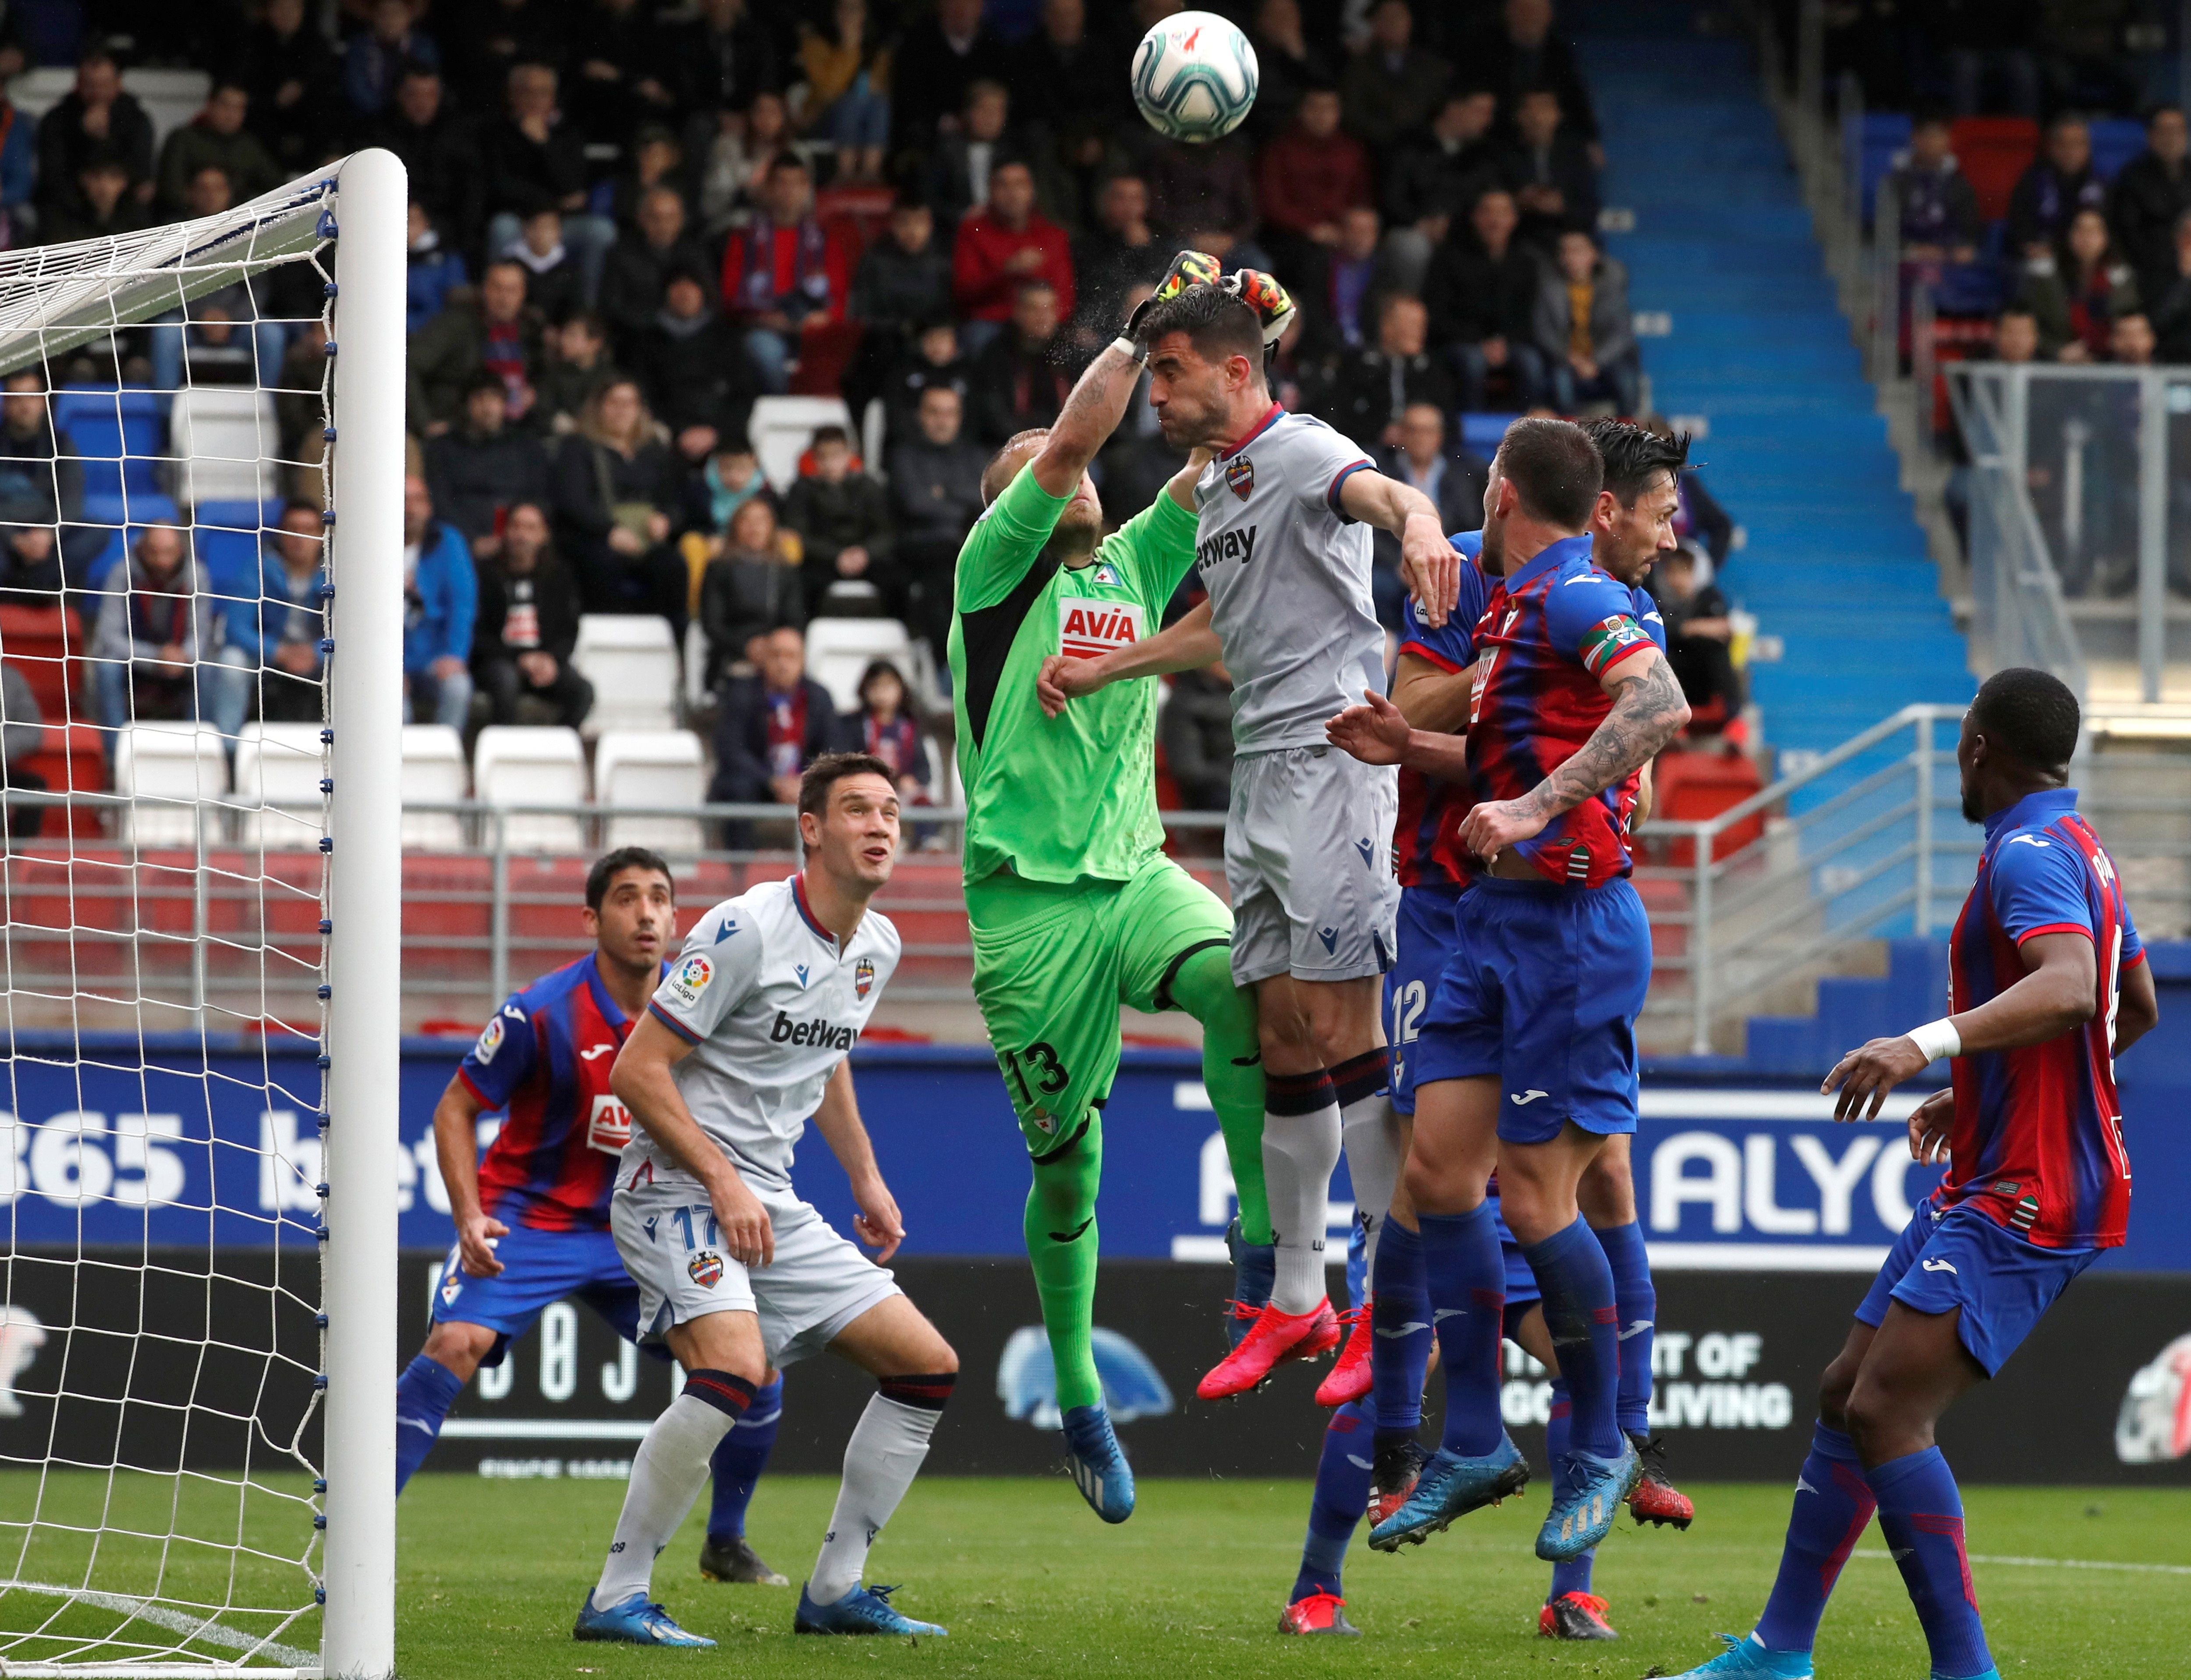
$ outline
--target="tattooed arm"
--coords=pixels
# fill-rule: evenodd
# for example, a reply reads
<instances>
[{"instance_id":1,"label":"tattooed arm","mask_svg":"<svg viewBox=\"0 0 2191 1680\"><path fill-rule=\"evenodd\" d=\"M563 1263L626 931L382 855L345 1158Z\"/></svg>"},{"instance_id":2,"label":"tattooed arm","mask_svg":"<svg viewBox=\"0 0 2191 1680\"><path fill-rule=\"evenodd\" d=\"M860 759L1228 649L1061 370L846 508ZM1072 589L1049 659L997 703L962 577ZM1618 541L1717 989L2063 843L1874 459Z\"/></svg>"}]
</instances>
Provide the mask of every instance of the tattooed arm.
<instances>
[{"instance_id":1,"label":"tattooed arm","mask_svg":"<svg viewBox=\"0 0 2191 1680\"><path fill-rule=\"evenodd\" d=\"M1141 374L1142 362L1114 344L1103 350L1080 377L1038 452L1029 464L1033 477L1045 493L1054 497L1069 496L1078 486L1085 469L1122 419Z\"/></svg>"},{"instance_id":2,"label":"tattooed arm","mask_svg":"<svg viewBox=\"0 0 2191 1680\"><path fill-rule=\"evenodd\" d=\"M1520 799L1477 805L1464 822L1460 837L1472 854L1487 858L1540 832L1552 820L1649 762L1687 722L1690 712L1668 663L1655 647L1646 647L1606 670L1600 685L1613 698L1613 709L1582 747Z\"/></svg>"}]
</instances>

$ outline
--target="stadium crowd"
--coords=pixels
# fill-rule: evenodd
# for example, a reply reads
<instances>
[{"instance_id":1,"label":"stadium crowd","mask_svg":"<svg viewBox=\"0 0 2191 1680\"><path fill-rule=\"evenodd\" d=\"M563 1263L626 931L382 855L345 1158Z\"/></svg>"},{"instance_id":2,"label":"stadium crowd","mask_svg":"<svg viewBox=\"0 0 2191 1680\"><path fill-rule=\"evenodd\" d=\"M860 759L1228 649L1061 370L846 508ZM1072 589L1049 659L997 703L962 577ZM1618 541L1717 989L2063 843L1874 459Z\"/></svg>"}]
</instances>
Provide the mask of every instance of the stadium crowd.
<instances>
[{"instance_id":1,"label":"stadium crowd","mask_svg":"<svg viewBox=\"0 0 2191 1680\"><path fill-rule=\"evenodd\" d=\"M225 208L356 147L390 149L410 173L407 707L417 720L579 722L594 697L569 660L582 613L646 613L703 631L719 798L780 798L807 755L839 741L918 741L913 691L940 677L955 551L979 511L982 462L1012 432L1052 419L1080 368L1181 246L1277 273L1300 305L1275 381L1288 405L1323 416L1433 498L1456 531L1478 524L1485 463L1460 441L1465 413L1642 407L1644 379L1621 266L1597 242L1601 144L1589 91L1548 0L1257 0L1232 6L1259 54L1261 96L1241 131L1204 147L1162 141L1135 117L1128 84L1133 43L1180 0L942 0L897 9L871 0L267 0L251 9L88 4L73 89L35 121L0 106L0 201L12 244L122 234ZM195 704L225 726L307 703L317 666L317 472L294 468L265 531L257 599L183 608L208 578L172 534L84 529L71 440L25 377L0 428L0 589L131 588L99 598L97 636L118 661L93 697L104 724L191 707L179 661L206 656ZM293 265L54 367L53 380L273 387L286 460L316 461L325 344L316 274ZM800 675L799 635L811 618L896 618L930 651L919 670L871 672L865 714L822 719L828 697ZM211 96L161 144L99 29L124 14L139 58L208 69ZM771 485L748 431L756 401L781 393L844 396L854 424L813 430L788 485ZM1119 515L1146 505L1178 461L1139 405L1095 469ZM1692 479L1683 510L1707 585L1729 525ZM1398 624L1397 553L1379 553L1380 615ZM1731 663L1698 658L1722 701L1739 710ZM0 40L0 71L22 66L20 33ZM1181 778L1182 798L1208 799L1206 766Z\"/></svg>"}]
</instances>

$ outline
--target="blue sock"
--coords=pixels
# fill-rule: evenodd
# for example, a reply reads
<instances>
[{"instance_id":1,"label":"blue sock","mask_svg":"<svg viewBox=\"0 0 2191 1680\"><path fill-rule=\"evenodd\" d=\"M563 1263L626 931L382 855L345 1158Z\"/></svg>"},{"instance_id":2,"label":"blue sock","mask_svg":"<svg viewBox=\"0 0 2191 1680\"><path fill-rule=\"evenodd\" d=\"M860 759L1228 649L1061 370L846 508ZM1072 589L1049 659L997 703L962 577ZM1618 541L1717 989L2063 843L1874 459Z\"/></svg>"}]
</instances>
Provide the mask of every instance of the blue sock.
<instances>
[{"instance_id":1,"label":"blue sock","mask_svg":"<svg viewBox=\"0 0 2191 1680\"><path fill-rule=\"evenodd\" d=\"M1618 1424L1624 1434L1648 1434L1648 1410L1653 1391L1653 1358L1656 1298L1643 1236L1638 1222L1595 1232L1613 1275L1618 1315L1619 1371L1617 1392Z\"/></svg>"},{"instance_id":2,"label":"blue sock","mask_svg":"<svg viewBox=\"0 0 2191 1680\"><path fill-rule=\"evenodd\" d=\"M782 1379L781 1374L755 1393L754 1399L720 1440L711 1458L712 1492L707 1533L710 1540L730 1540L743 1535L746 1510L775 1444L782 1415Z\"/></svg>"},{"instance_id":3,"label":"blue sock","mask_svg":"<svg viewBox=\"0 0 2191 1680\"><path fill-rule=\"evenodd\" d=\"M465 1385L447 1367L421 1352L409 1363L399 1379L396 1394L396 1490L398 1495L432 1449L447 1414Z\"/></svg>"},{"instance_id":4,"label":"blue sock","mask_svg":"<svg viewBox=\"0 0 2191 1680\"><path fill-rule=\"evenodd\" d=\"M1571 1444L1572 1403L1568 1389L1563 1379L1555 1378L1551 1384L1551 1400L1546 1428L1545 1449L1551 1465L1553 1501L1556 1505L1571 1489L1571 1478L1565 1456ZM1551 1603L1569 1592L1591 1592L1595 1552L1594 1548L1569 1561L1554 1563L1546 1603Z\"/></svg>"},{"instance_id":5,"label":"blue sock","mask_svg":"<svg viewBox=\"0 0 2191 1680\"><path fill-rule=\"evenodd\" d=\"M1371 1469L1369 1449L1371 1409L1368 1402L1356 1401L1337 1409L1327 1427L1320 1456L1300 1567L1289 1603L1319 1592L1343 1597L1341 1583L1344 1558L1355 1529L1369 1503Z\"/></svg>"},{"instance_id":6,"label":"blue sock","mask_svg":"<svg viewBox=\"0 0 2191 1680\"><path fill-rule=\"evenodd\" d=\"M1418 1233L1391 1219L1381 1233L1372 1280L1373 1316L1372 1375L1377 1435L1413 1435L1420 1427L1423 1389L1433 1339L1421 1239Z\"/></svg>"},{"instance_id":7,"label":"blue sock","mask_svg":"<svg viewBox=\"0 0 2191 1680\"><path fill-rule=\"evenodd\" d=\"M1488 1455L1497 1448L1505 1433L1500 1404L1505 1275L1494 1206L1487 1201L1466 1215L1421 1215L1419 1227L1431 1316L1443 1358L1446 1394L1443 1447L1450 1453L1470 1457Z\"/></svg>"},{"instance_id":8,"label":"blue sock","mask_svg":"<svg viewBox=\"0 0 2191 1680\"><path fill-rule=\"evenodd\" d=\"M1813 1445L1800 1472L1778 1577L1756 1632L1759 1643L1773 1650L1809 1651L1837 1577L1871 1518L1876 1503L1849 1436L1821 1422L1815 1425Z\"/></svg>"},{"instance_id":9,"label":"blue sock","mask_svg":"<svg viewBox=\"0 0 2191 1680\"><path fill-rule=\"evenodd\" d=\"M1975 1597L1966 1550L1963 1509L1957 1484L1938 1446L1888 1461L1865 1472L1865 1480L1877 1500L1881 1532L1898 1565L1927 1640L1935 1677L1967 1677L1984 1674L1993 1667Z\"/></svg>"},{"instance_id":10,"label":"blue sock","mask_svg":"<svg viewBox=\"0 0 2191 1680\"><path fill-rule=\"evenodd\" d=\"M1579 1216L1568 1227L1522 1250L1539 1284L1547 1328L1557 1355L1558 1365L1573 1396L1573 1448L1605 1458L1618 1457L1623 1447L1616 1415L1619 1364L1619 1316L1612 1275L1604 1249Z\"/></svg>"}]
</instances>

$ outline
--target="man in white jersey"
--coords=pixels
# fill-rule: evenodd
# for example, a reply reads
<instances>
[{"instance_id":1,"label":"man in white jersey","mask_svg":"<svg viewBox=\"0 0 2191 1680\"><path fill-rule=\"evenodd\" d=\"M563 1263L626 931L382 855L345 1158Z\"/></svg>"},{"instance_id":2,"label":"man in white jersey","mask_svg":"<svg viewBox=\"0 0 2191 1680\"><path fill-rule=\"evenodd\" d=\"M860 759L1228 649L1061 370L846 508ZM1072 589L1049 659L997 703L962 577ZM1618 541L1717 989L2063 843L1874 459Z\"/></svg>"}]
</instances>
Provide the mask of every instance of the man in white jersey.
<instances>
[{"instance_id":1,"label":"man in white jersey","mask_svg":"<svg viewBox=\"0 0 2191 1680\"><path fill-rule=\"evenodd\" d=\"M1325 1294L1323 1223L1330 1177L1344 1140L1360 1219L1372 1256L1398 1176L1402 1152L1391 1099L1378 987L1393 957L1397 891L1389 849L1397 807L1396 774L1329 748L1324 721L1382 679L1384 637L1371 601L1371 527L1397 535L1411 591L1430 622L1442 624L1457 592L1459 561L1429 498L1375 471L1363 450L1317 419L1287 413L1269 395L1264 355L1293 313L1290 300L1271 276L1247 271L1149 305L1141 338L1150 347L1151 401L1173 447L1218 451L1198 482L1198 574L1210 599L1172 629L1120 652L1048 673L1067 699L1116 680L1222 661L1232 675L1236 755L1226 842L1235 981L1257 988L1266 1091L1263 1152L1276 1252L1273 1290L1241 1342L1198 1386L1206 1400L1257 1387L1277 1363L1327 1352L1341 1333ZM1317 1395L1328 1405L1357 1398L1369 1387L1368 1315L1354 1313L1355 1339Z\"/></svg>"},{"instance_id":2,"label":"man in white jersey","mask_svg":"<svg viewBox=\"0 0 2191 1680\"><path fill-rule=\"evenodd\" d=\"M686 1374L684 1388L642 1442L605 1568L573 1630L577 1638L668 1646L710 1646L715 1642L684 1631L650 1595L652 1562L682 1523L707 1475L710 1454L750 1403L765 1374L826 1348L876 1375L879 1387L850 1438L835 1512L794 1621L798 1633L943 1634L944 1628L908 1620L860 1579L870 1545L909 1488L956 1378L957 1355L882 1268L905 1234L858 1113L846 1061L900 956L897 931L868 903L891 876L899 837L899 805L889 766L867 755L823 756L804 772L797 808L805 870L720 903L697 924L616 1060L611 1087L637 1123L620 1159L610 1220L621 1257L640 1292L640 1339L665 1342ZM846 1172L858 1213L853 1228L879 1256L872 1261L797 1196L788 1174L809 1115Z\"/></svg>"}]
</instances>

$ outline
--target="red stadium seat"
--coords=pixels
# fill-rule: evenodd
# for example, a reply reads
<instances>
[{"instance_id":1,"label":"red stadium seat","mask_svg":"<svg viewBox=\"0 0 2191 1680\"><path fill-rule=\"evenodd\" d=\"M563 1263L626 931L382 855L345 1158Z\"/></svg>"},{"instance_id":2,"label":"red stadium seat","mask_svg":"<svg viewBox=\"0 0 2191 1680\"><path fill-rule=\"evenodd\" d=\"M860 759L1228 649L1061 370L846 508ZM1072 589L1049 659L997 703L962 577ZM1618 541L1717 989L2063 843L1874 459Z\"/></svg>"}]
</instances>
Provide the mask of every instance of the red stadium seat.
<instances>
[{"instance_id":1,"label":"red stadium seat","mask_svg":"<svg viewBox=\"0 0 2191 1680\"><path fill-rule=\"evenodd\" d=\"M864 330L858 321L834 322L800 333L797 367L789 381L789 390L792 395L834 396L841 394L843 378L856 352Z\"/></svg>"},{"instance_id":2,"label":"red stadium seat","mask_svg":"<svg viewBox=\"0 0 2191 1680\"><path fill-rule=\"evenodd\" d=\"M1959 168L1975 191L1982 215L1989 221L2006 218L2015 183L2037 157L2041 137L2037 122L2027 118L2011 117L1963 117L1952 124L1952 146Z\"/></svg>"},{"instance_id":3,"label":"red stadium seat","mask_svg":"<svg viewBox=\"0 0 2191 1680\"><path fill-rule=\"evenodd\" d=\"M1667 821L1699 822L1716 817L1756 793L1764 784L1755 766L1745 757L1707 752L1668 751L1659 757L1653 773L1655 816ZM1714 845L1714 861L1726 858L1761 837L1764 831L1764 816L1757 812L1719 835ZM1693 843L1683 838L1672 843L1669 861L1677 867L1693 866L1696 854Z\"/></svg>"},{"instance_id":4,"label":"red stadium seat","mask_svg":"<svg viewBox=\"0 0 2191 1680\"><path fill-rule=\"evenodd\" d=\"M106 769L100 732L88 723L71 722L64 727L47 726L43 747L24 760L26 768L44 777L49 791L99 793L105 785ZM47 841L70 836L80 840L98 840L105 833L97 805L88 803L68 808L47 807L41 834ZM58 709L48 709L46 715L57 719L61 715Z\"/></svg>"},{"instance_id":5,"label":"red stadium seat","mask_svg":"<svg viewBox=\"0 0 2191 1680\"><path fill-rule=\"evenodd\" d=\"M50 725L60 725L81 715L71 709L71 696L75 687L68 661L86 652L88 646L78 615L72 608L0 604L0 653L26 677L37 701L43 720Z\"/></svg>"}]
</instances>

